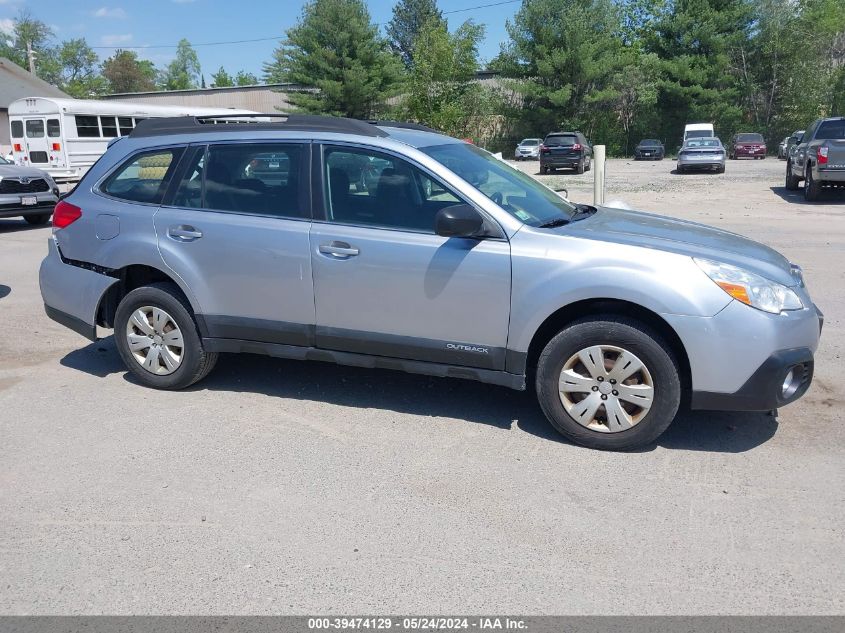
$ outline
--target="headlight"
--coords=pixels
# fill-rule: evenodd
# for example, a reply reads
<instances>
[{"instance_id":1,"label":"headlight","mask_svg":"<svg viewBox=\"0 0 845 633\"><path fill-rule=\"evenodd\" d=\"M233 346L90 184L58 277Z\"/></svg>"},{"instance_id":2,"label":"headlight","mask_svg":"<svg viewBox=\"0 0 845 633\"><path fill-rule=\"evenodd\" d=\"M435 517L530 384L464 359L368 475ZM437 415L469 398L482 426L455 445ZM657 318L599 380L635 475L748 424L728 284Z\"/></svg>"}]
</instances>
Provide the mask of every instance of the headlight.
<instances>
[{"instance_id":1,"label":"headlight","mask_svg":"<svg viewBox=\"0 0 845 633\"><path fill-rule=\"evenodd\" d=\"M777 314L785 310L796 310L804 307L800 299L795 292L785 286L756 274L728 264L697 258L693 258L697 265L720 287L733 298L752 307L771 313Z\"/></svg>"}]
</instances>

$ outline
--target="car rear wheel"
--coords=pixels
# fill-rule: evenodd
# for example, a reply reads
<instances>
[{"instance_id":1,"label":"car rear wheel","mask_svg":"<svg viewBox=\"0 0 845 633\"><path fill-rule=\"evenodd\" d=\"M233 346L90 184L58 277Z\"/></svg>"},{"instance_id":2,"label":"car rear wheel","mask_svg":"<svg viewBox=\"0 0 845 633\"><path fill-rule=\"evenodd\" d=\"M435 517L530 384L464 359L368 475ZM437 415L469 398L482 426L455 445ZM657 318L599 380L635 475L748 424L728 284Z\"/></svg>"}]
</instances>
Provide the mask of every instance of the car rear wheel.
<instances>
[{"instance_id":1,"label":"car rear wheel","mask_svg":"<svg viewBox=\"0 0 845 633\"><path fill-rule=\"evenodd\" d=\"M819 199L821 192L821 188L817 181L813 178L812 171L812 165L807 165L804 183L804 197L806 201L815 201Z\"/></svg>"},{"instance_id":2,"label":"car rear wheel","mask_svg":"<svg viewBox=\"0 0 845 633\"><path fill-rule=\"evenodd\" d=\"M218 354L204 351L192 314L190 305L176 286L170 283L156 283L133 290L126 295L120 303L116 312L114 328L116 346L124 363L132 374L142 383L153 388L170 390L184 388L204 378L216 364Z\"/></svg>"},{"instance_id":3,"label":"car rear wheel","mask_svg":"<svg viewBox=\"0 0 845 633\"><path fill-rule=\"evenodd\" d=\"M583 174L585 170L585 164L584 159L581 159L575 168L575 173L579 174Z\"/></svg>"},{"instance_id":4,"label":"car rear wheel","mask_svg":"<svg viewBox=\"0 0 845 633\"><path fill-rule=\"evenodd\" d=\"M41 214L36 214L23 216L26 222L31 225L41 225L46 224L49 220L52 214L50 213L45 213Z\"/></svg>"},{"instance_id":5,"label":"car rear wheel","mask_svg":"<svg viewBox=\"0 0 845 633\"><path fill-rule=\"evenodd\" d=\"M536 391L541 408L555 429L572 441L588 447L605 450L630 450L649 444L665 431L676 415L680 403L681 385L678 365L669 348L659 335L638 321L614 315L602 315L574 322L564 329L547 344L538 361L536 377Z\"/></svg>"}]
</instances>

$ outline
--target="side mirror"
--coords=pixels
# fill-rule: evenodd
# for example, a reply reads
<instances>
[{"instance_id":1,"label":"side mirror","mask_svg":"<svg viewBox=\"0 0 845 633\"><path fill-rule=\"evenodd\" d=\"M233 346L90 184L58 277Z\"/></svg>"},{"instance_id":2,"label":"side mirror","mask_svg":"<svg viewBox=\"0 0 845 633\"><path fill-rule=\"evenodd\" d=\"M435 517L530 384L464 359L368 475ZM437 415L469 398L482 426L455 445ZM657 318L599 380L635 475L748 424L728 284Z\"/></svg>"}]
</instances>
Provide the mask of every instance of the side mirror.
<instances>
[{"instance_id":1,"label":"side mirror","mask_svg":"<svg viewBox=\"0 0 845 633\"><path fill-rule=\"evenodd\" d=\"M478 236L483 228L484 220L480 213L469 204L456 204L440 209L435 218L435 231L437 235L444 237L465 237L469 238Z\"/></svg>"}]
</instances>

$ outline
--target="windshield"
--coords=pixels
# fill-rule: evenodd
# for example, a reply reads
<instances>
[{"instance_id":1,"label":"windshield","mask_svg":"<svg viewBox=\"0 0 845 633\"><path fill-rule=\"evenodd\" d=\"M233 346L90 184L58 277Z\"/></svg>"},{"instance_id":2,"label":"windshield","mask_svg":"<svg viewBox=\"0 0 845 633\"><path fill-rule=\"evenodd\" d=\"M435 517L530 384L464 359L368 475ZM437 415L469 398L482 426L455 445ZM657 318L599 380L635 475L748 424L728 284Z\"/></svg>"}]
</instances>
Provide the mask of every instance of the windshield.
<instances>
[{"instance_id":1,"label":"windshield","mask_svg":"<svg viewBox=\"0 0 845 633\"><path fill-rule=\"evenodd\" d=\"M530 146L534 146L539 145L540 141L539 139L533 138L531 139L525 139L521 141L520 145Z\"/></svg>"},{"instance_id":2,"label":"windshield","mask_svg":"<svg viewBox=\"0 0 845 633\"><path fill-rule=\"evenodd\" d=\"M754 133L745 133L743 134L738 134L736 138L736 142L753 142L760 143L764 142L762 135Z\"/></svg>"},{"instance_id":3,"label":"windshield","mask_svg":"<svg viewBox=\"0 0 845 633\"><path fill-rule=\"evenodd\" d=\"M845 118L842 119L825 121L821 123L815 136L816 140L841 140L845 139Z\"/></svg>"},{"instance_id":4,"label":"windshield","mask_svg":"<svg viewBox=\"0 0 845 633\"><path fill-rule=\"evenodd\" d=\"M574 215L576 208L554 192L523 172L511 167L491 154L473 145L466 143L449 143L449 144L419 148L424 152L471 184L512 216L523 222L532 226L539 226L558 219L567 219Z\"/></svg>"},{"instance_id":5,"label":"windshield","mask_svg":"<svg viewBox=\"0 0 845 633\"><path fill-rule=\"evenodd\" d=\"M713 138L701 138L699 139L695 139L689 140L685 143L685 147L690 148L717 148L721 147L721 143L719 139Z\"/></svg>"},{"instance_id":6,"label":"windshield","mask_svg":"<svg viewBox=\"0 0 845 633\"><path fill-rule=\"evenodd\" d=\"M645 139L640 142L640 145L646 146L655 145L660 145L660 141L655 139Z\"/></svg>"}]
</instances>

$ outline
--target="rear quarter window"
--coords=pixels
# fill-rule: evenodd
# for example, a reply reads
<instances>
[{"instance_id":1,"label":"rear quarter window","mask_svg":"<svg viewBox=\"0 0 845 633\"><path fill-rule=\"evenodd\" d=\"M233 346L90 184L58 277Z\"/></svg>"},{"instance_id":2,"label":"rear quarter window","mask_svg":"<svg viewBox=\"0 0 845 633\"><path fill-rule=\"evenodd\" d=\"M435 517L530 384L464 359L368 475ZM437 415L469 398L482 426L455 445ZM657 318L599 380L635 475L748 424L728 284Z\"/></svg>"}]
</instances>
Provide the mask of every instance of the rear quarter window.
<instances>
[{"instance_id":1,"label":"rear quarter window","mask_svg":"<svg viewBox=\"0 0 845 633\"><path fill-rule=\"evenodd\" d=\"M134 155L123 163L117 170L104 181L100 188L101 192L115 198L135 202L150 204L160 204L182 152L182 148L171 148L162 150L156 150Z\"/></svg>"}]
</instances>

